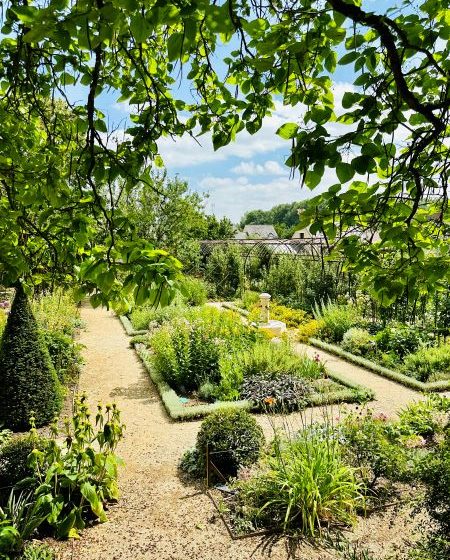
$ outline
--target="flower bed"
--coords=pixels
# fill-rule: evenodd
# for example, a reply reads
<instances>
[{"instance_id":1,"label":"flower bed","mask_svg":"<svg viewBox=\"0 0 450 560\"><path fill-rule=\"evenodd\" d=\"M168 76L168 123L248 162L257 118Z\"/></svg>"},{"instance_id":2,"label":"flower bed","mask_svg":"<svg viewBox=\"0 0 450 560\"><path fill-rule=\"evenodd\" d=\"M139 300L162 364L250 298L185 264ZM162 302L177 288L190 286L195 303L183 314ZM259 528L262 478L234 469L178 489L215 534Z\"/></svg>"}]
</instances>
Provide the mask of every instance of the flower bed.
<instances>
[{"instance_id":1,"label":"flower bed","mask_svg":"<svg viewBox=\"0 0 450 560\"><path fill-rule=\"evenodd\" d=\"M167 412L174 419L188 419L203 416L221 407L250 409L255 411L268 409L274 412L291 412L305 407L343 402L359 402L371 399L373 394L364 388L350 383L336 374L328 372L320 361L296 354L287 341L272 342L264 334L245 324L232 312L206 307L180 311L181 315L167 321L146 335L137 337L132 341L150 376L158 389Z\"/></svg>"},{"instance_id":2,"label":"flower bed","mask_svg":"<svg viewBox=\"0 0 450 560\"><path fill-rule=\"evenodd\" d=\"M318 339L310 338L309 343L313 346L321 349L338 356L350 362L360 366L384 377L402 384L412 389L425 392L433 392L446 391L450 390L450 380L444 380L426 383L419 381L415 378L382 366L361 356L358 356L344 350L338 345L328 343Z\"/></svg>"}]
</instances>

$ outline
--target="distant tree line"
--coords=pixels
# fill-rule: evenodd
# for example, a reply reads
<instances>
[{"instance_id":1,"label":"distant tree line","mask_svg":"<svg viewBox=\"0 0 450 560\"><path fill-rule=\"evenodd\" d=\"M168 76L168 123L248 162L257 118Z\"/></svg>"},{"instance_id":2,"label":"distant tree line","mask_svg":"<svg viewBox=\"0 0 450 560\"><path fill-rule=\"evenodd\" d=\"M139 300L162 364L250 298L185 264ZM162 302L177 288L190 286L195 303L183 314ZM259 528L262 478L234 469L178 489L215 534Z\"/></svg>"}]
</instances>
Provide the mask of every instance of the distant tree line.
<instances>
[{"instance_id":1,"label":"distant tree line","mask_svg":"<svg viewBox=\"0 0 450 560\"><path fill-rule=\"evenodd\" d=\"M269 210L252 210L244 214L239 226L243 229L246 225L259 224L268 224L273 225L277 233L280 238L290 238L294 232L298 229L299 215L298 211L305 207L307 201L296 202L276 205Z\"/></svg>"}]
</instances>

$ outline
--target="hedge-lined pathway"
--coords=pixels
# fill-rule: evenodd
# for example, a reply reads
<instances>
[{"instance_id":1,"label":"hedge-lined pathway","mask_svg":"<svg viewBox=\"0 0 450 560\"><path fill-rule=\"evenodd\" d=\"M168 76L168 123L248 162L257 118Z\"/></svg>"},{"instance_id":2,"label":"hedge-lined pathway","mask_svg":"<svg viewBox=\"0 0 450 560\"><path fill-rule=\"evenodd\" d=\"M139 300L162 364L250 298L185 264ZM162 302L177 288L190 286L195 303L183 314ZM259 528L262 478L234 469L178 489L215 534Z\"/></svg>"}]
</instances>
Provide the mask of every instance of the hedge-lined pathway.
<instances>
[{"instance_id":1,"label":"hedge-lined pathway","mask_svg":"<svg viewBox=\"0 0 450 560\"><path fill-rule=\"evenodd\" d=\"M58 544L60 560L217 560L240 560L268 558L268 552L260 538L234 541L230 539L209 498L198 489L182 483L177 472L177 464L183 452L194 445L200 422L176 423L170 421L164 411L155 389L149 380L133 350L129 346L129 341L118 319L104 309L92 309L85 305L80 312L87 328L80 334L80 341L84 346L85 367L80 382L80 388L87 392L92 407L101 402L115 401L122 412L122 417L127 427L125 436L117 451L126 463L120 473L121 500L108 512L109 522L87 529L79 541ZM401 518L393 514L390 524L385 517L373 517L360 523L353 536L365 544L373 542L378 556L405 533ZM286 541L281 540L273 546L271 560L285 560L292 558L315 560L337 560L337 554L304 547L293 556L288 553ZM417 396L406 389L400 389L386 398L386 404L404 404L409 396ZM291 415L291 425L299 421L301 415ZM265 428L270 429L266 418L258 417ZM345 364L345 374L358 368ZM386 380L386 392L393 391L392 383ZM314 416L322 413L321 409L315 409ZM370 385L361 378L360 382Z\"/></svg>"},{"instance_id":2,"label":"hedge-lined pathway","mask_svg":"<svg viewBox=\"0 0 450 560\"><path fill-rule=\"evenodd\" d=\"M298 343L296 346L297 351L301 353L305 353L312 358L317 354L323 362L324 361L328 369L342 375L350 381L364 386L374 391L375 395L374 400L370 403L370 407L378 412L386 413L388 416L392 416L411 401L423 398L422 394L396 382L390 380L340 358L321 349Z\"/></svg>"}]
</instances>

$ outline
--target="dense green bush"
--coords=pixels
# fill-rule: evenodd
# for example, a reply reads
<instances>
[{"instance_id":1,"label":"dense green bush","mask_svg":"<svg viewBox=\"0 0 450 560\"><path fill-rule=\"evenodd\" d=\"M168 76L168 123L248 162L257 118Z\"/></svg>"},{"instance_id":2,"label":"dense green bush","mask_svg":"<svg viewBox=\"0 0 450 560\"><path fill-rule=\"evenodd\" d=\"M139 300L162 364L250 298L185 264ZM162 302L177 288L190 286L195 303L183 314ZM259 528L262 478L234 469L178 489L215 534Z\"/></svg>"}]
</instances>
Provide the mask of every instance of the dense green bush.
<instances>
[{"instance_id":1,"label":"dense green bush","mask_svg":"<svg viewBox=\"0 0 450 560\"><path fill-rule=\"evenodd\" d=\"M203 421L197 436L196 448L198 453L199 467L204 473L206 466L206 453L208 448L210 459L221 473L225 476L235 476L240 466L250 466L257 461L264 443L263 431L254 418L247 411L232 409L224 409L214 412Z\"/></svg>"},{"instance_id":2,"label":"dense green bush","mask_svg":"<svg viewBox=\"0 0 450 560\"><path fill-rule=\"evenodd\" d=\"M29 434L12 438L0 448L0 504L5 496L5 491L1 489L7 489L7 494L9 494L9 490L19 482L27 477L32 475L33 470L28 463L28 458L34 449L43 450L48 443L46 438L40 437L35 434Z\"/></svg>"},{"instance_id":3,"label":"dense green bush","mask_svg":"<svg viewBox=\"0 0 450 560\"><path fill-rule=\"evenodd\" d=\"M263 283L264 290L271 294L273 298L292 306L298 307L298 303L302 301L302 294L304 270L300 259L292 258L292 256L281 256L272 262Z\"/></svg>"},{"instance_id":4,"label":"dense green bush","mask_svg":"<svg viewBox=\"0 0 450 560\"><path fill-rule=\"evenodd\" d=\"M416 352L406 355L403 362L400 367L400 371L416 378L423 382L434 381L450 378L450 344L446 344L438 347L422 348Z\"/></svg>"},{"instance_id":5,"label":"dense green bush","mask_svg":"<svg viewBox=\"0 0 450 560\"><path fill-rule=\"evenodd\" d=\"M357 509L363 502L360 485L356 479L355 470L347 465L342 456L339 444L332 434L315 430L307 429L301 431L295 439L287 441L276 438L272 446L272 452L266 456L260 470L248 480L238 484L239 497L248 513L265 526L291 532L299 532L303 535L312 537L320 534L324 526L341 525L350 525L355 522Z\"/></svg>"},{"instance_id":6,"label":"dense green bush","mask_svg":"<svg viewBox=\"0 0 450 560\"><path fill-rule=\"evenodd\" d=\"M179 304L156 308L151 306L143 306L135 307L130 314L130 318L132 325L135 330L144 330L149 329L149 326L159 326L172 319L181 316L185 311L184 307Z\"/></svg>"},{"instance_id":7,"label":"dense green bush","mask_svg":"<svg viewBox=\"0 0 450 560\"><path fill-rule=\"evenodd\" d=\"M183 301L186 305L199 306L204 304L207 302L208 298L209 289L206 283L202 279L190 276L186 276L183 280L183 286L182 291Z\"/></svg>"},{"instance_id":8,"label":"dense green bush","mask_svg":"<svg viewBox=\"0 0 450 560\"><path fill-rule=\"evenodd\" d=\"M77 328L82 327L79 311L71 292L60 289L56 289L55 291L39 295L31 301L31 307L34 315L40 328L46 331L59 332L69 336L73 336Z\"/></svg>"},{"instance_id":9,"label":"dense green bush","mask_svg":"<svg viewBox=\"0 0 450 560\"><path fill-rule=\"evenodd\" d=\"M377 346L381 351L386 352L393 353L398 359L402 359L406 355L417 351L420 346L424 342L424 338L418 328L406 325L396 325L387 327L379 332L375 337Z\"/></svg>"},{"instance_id":10,"label":"dense green bush","mask_svg":"<svg viewBox=\"0 0 450 560\"><path fill-rule=\"evenodd\" d=\"M251 347L240 352L236 352L223 356L220 362L220 384L217 390L217 395L220 400L234 400L240 397L240 390L245 378L252 377L262 377L266 379L275 379L280 376L287 375L305 379L315 379L323 375L325 369L323 364L319 361L312 360L305 356L301 356L294 352L288 343L275 344L263 339Z\"/></svg>"},{"instance_id":11,"label":"dense green bush","mask_svg":"<svg viewBox=\"0 0 450 560\"><path fill-rule=\"evenodd\" d=\"M431 394L424 400L411 403L399 412L399 428L401 433L406 436L415 435L425 437L430 437L443 432L445 426L450 420L450 399L438 395Z\"/></svg>"},{"instance_id":12,"label":"dense green bush","mask_svg":"<svg viewBox=\"0 0 450 560\"><path fill-rule=\"evenodd\" d=\"M159 374L174 390L185 392L196 390L206 382L217 384L221 378L221 357L252 345L262 335L244 325L236 313L221 311L206 305L206 307L189 309L182 317L169 322L155 332L150 339L150 344L153 350L153 364Z\"/></svg>"},{"instance_id":13,"label":"dense green bush","mask_svg":"<svg viewBox=\"0 0 450 560\"><path fill-rule=\"evenodd\" d=\"M348 413L339 426L340 442L350 464L358 469L358 473L365 486L372 490L381 477L393 480L401 480L408 477L408 461L409 457L406 449L399 445L384 415L374 416L370 410L363 413Z\"/></svg>"},{"instance_id":14,"label":"dense green bush","mask_svg":"<svg viewBox=\"0 0 450 560\"><path fill-rule=\"evenodd\" d=\"M61 382L66 383L74 378L78 375L80 365L82 361L80 350L80 346L75 343L72 338L58 331L44 331L41 334L49 352L53 365Z\"/></svg>"},{"instance_id":15,"label":"dense green bush","mask_svg":"<svg viewBox=\"0 0 450 560\"><path fill-rule=\"evenodd\" d=\"M221 347L210 334L205 324L201 322L190 323L182 318L160 329L152 337L150 343L154 353L154 366L168 384L175 390L184 393L198 389L201 384L207 381L215 384L220 380L219 363Z\"/></svg>"},{"instance_id":16,"label":"dense green bush","mask_svg":"<svg viewBox=\"0 0 450 560\"><path fill-rule=\"evenodd\" d=\"M0 394L0 422L12 429L19 430L29 427L29 419L33 412L35 419L36 425L41 426L51 421L60 408L61 404L61 387L55 370L51 362L50 355L40 334L28 300L23 288L18 286L15 297L2 338L0 350L0 383L2 387Z\"/></svg>"},{"instance_id":17,"label":"dense green bush","mask_svg":"<svg viewBox=\"0 0 450 560\"><path fill-rule=\"evenodd\" d=\"M225 298L232 298L243 285L244 262L238 246L232 244L225 246L219 246L214 248L207 262L205 272L205 277L208 282L215 286L217 296Z\"/></svg>"},{"instance_id":18,"label":"dense green bush","mask_svg":"<svg viewBox=\"0 0 450 560\"><path fill-rule=\"evenodd\" d=\"M358 314L356 308L350 305L342 305L329 301L326 303L316 304L314 310L314 316L316 320L320 321L321 325L319 336L325 340L336 343L341 342L345 333L358 322Z\"/></svg>"},{"instance_id":19,"label":"dense green bush","mask_svg":"<svg viewBox=\"0 0 450 560\"><path fill-rule=\"evenodd\" d=\"M423 462L422 467L421 478L427 487L424 504L427 511L431 518L437 525L437 531L438 535L450 540L450 433L450 423L446 428L444 440L438 447L435 453L428 456ZM450 541L448 548L450 551Z\"/></svg>"},{"instance_id":20,"label":"dense green bush","mask_svg":"<svg viewBox=\"0 0 450 560\"><path fill-rule=\"evenodd\" d=\"M367 357L367 355L373 351L375 346L375 341L371 334L366 330L356 327L352 327L344 333L341 345L343 349L353 354Z\"/></svg>"}]
</instances>

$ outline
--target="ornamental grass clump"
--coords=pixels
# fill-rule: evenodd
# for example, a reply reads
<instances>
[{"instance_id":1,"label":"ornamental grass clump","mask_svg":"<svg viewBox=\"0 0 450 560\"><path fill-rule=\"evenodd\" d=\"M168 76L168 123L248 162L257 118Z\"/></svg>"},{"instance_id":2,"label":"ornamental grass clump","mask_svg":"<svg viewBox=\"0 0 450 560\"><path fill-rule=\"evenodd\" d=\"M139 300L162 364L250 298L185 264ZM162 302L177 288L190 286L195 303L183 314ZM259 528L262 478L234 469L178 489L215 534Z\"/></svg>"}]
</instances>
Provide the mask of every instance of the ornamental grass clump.
<instances>
[{"instance_id":1,"label":"ornamental grass clump","mask_svg":"<svg viewBox=\"0 0 450 560\"><path fill-rule=\"evenodd\" d=\"M41 426L49 423L60 410L62 400L60 383L47 348L39 331L38 326L23 288L20 284L16 289L16 294L2 338L0 349L0 384L2 388L0 395L0 423L13 430L23 430L28 428L30 416L34 416L36 425Z\"/></svg>"},{"instance_id":2,"label":"ornamental grass clump","mask_svg":"<svg viewBox=\"0 0 450 560\"><path fill-rule=\"evenodd\" d=\"M307 537L319 536L324 529L337 525L352 526L356 519L356 511L363 503L362 489L356 478L355 470L345 463L337 439L330 433L317 430L303 429L295 439L287 440L276 437L273 443L271 452L263 458L259 472L245 481L237 483L240 500L257 524L291 533L297 533Z\"/></svg>"}]
</instances>

